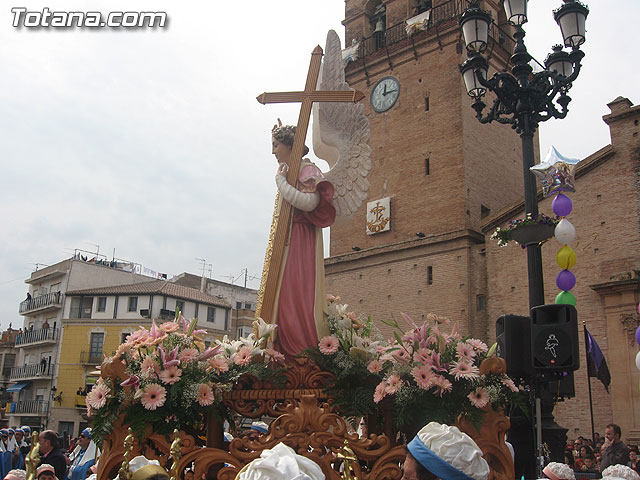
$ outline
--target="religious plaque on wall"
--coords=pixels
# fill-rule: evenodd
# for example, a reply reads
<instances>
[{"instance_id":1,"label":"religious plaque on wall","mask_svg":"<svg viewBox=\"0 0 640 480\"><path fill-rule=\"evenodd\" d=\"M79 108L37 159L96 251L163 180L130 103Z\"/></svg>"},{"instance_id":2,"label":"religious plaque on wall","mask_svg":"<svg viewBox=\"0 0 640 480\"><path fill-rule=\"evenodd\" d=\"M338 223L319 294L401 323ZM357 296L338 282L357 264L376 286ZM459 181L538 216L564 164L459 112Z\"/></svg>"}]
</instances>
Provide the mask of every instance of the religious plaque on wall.
<instances>
[{"instance_id":1,"label":"religious plaque on wall","mask_svg":"<svg viewBox=\"0 0 640 480\"><path fill-rule=\"evenodd\" d=\"M390 205L390 197L386 197L375 201L367 203L366 234L371 235L391 230L390 229L390 218L391 214Z\"/></svg>"}]
</instances>

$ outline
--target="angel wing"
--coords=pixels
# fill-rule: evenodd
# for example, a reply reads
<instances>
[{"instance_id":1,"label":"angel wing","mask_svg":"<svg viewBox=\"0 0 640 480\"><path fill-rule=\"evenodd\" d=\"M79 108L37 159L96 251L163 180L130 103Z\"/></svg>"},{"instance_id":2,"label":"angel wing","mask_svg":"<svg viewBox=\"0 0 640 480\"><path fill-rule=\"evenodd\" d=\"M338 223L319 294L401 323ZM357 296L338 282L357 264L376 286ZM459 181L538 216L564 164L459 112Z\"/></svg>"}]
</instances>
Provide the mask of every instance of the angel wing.
<instances>
[{"instance_id":1,"label":"angel wing","mask_svg":"<svg viewBox=\"0 0 640 480\"><path fill-rule=\"evenodd\" d=\"M370 149L368 143L370 136L369 122L364 113L364 106L359 103L337 102L315 102L313 113L313 146L315 154L329 163L331 170L324 175L335 187L333 203L338 215L348 216L354 213L366 198L370 184L366 177L371 170ZM329 30L327 37L325 52L318 82L319 90L352 90L346 82L340 40L335 31Z\"/></svg>"}]
</instances>

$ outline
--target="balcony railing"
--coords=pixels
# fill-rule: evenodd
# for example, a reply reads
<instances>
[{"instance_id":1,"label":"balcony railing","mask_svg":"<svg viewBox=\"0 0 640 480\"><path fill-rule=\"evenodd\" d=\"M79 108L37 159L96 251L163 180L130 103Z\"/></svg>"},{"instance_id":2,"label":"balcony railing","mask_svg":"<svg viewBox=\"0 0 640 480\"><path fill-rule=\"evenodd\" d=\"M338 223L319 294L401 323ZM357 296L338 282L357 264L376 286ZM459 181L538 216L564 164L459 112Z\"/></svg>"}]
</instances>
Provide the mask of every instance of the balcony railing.
<instances>
[{"instance_id":1,"label":"balcony railing","mask_svg":"<svg viewBox=\"0 0 640 480\"><path fill-rule=\"evenodd\" d=\"M100 365L104 358L103 351L97 352L92 351L88 352L83 350L80 354L80 363L87 365Z\"/></svg>"},{"instance_id":2,"label":"balcony railing","mask_svg":"<svg viewBox=\"0 0 640 480\"><path fill-rule=\"evenodd\" d=\"M28 344L32 343L45 342L56 342L59 338L59 329L55 328L46 328L42 329L29 330L24 332L17 335L16 340L16 346Z\"/></svg>"},{"instance_id":3,"label":"balcony railing","mask_svg":"<svg viewBox=\"0 0 640 480\"><path fill-rule=\"evenodd\" d=\"M48 414L49 402L44 401L40 400L31 400L29 401L23 401L11 403L11 413L20 414L27 414L44 415Z\"/></svg>"},{"instance_id":4,"label":"balcony railing","mask_svg":"<svg viewBox=\"0 0 640 480\"><path fill-rule=\"evenodd\" d=\"M52 377L54 369L54 364L44 364L38 363L36 364L28 364L23 366L17 367L12 368L10 378L12 380L32 378L39 378Z\"/></svg>"},{"instance_id":5,"label":"balcony railing","mask_svg":"<svg viewBox=\"0 0 640 480\"><path fill-rule=\"evenodd\" d=\"M52 292L47 294L27 299L20 303L19 312L21 314L25 314L45 309L56 308L61 308L64 300L64 295L60 292Z\"/></svg>"},{"instance_id":6,"label":"balcony railing","mask_svg":"<svg viewBox=\"0 0 640 480\"><path fill-rule=\"evenodd\" d=\"M358 58L366 57L384 48L387 48L410 37L406 31L406 25L404 21L389 28L384 31L361 40L358 50ZM432 8L429 17L428 28L427 32L436 33L435 27L453 19L457 19L468 6L468 0L450 0ZM492 42L500 45L510 53L514 50L515 43L511 36L501 29L492 21L489 31L489 36Z\"/></svg>"}]
</instances>

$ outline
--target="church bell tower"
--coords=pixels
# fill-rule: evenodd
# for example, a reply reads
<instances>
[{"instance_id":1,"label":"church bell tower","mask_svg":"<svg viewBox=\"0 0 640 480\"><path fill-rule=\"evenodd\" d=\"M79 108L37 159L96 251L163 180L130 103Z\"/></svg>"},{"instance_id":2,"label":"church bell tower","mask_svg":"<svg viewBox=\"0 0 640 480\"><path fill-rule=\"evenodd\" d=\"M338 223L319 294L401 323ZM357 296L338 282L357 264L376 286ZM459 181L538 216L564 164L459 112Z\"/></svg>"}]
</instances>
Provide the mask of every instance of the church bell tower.
<instances>
[{"instance_id":1,"label":"church bell tower","mask_svg":"<svg viewBox=\"0 0 640 480\"><path fill-rule=\"evenodd\" d=\"M337 219L331 228L330 257L326 260L327 292L338 295L356 312L370 314L374 320L393 318L400 320L400 312L406 312L419 323L430 311L459 322L462 332L486 339L490 329L486 316L487 284L484 249L485 238L480 229L488 217L523 197L521 143L509 126L495 124L483 125L476 119L458 67L467 58L457 21L469 2L462 0L345 0L346 53L353 59L346 65L346 80L352 87L365 93L365 111L370 121L372 170L368 177L371 184L367 199L357 212L350 217ZM492 13L489 50L490 73L506 68L514 44L499 0L485 0L480 6Z\"/></svg>"}]
</instances>

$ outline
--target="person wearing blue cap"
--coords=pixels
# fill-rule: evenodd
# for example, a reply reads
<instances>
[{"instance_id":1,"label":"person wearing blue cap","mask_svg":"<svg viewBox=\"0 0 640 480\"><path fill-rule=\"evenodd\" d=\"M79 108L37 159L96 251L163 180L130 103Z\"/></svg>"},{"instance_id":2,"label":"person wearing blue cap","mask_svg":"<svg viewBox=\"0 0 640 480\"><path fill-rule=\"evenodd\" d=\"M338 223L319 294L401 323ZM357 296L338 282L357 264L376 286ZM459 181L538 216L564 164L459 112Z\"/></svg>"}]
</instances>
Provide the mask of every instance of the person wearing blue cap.
<instances>
[{"instance_id":1,"label":"person wearing blue cap","mask_svg":"<svg viewBox=\"0 0 640 480\"><path fill-rule=\"evenodd\" d=\"M91 428L86 428L80 433L77 444L70 456L70 465L68 475L68 480L85 480L90 467L96 463L100 455L100 451L92 439Z\"/></svg>"},{"instance_id":2,"label":"person wearing blue cap","mask_svg":"<svg viewBox=\"0 0 640 480\"><path fill-rule=\"evenodd\" d=\"M13 452L9 448L9 433L8 429L0 429L0 463L1 471L3 476L10 471L13 467Z\"/></svg>"},{"instance_id":3,"label":"person wearing blue cap","mask_svg":"<svg viewBox=\"0 0 640 480\"><path fill-rule=\"evenodd\" d=\"M407 453L403 467L403 480L434 480L438 478L445 480L487 480L490 471L487 463L482 456L482 452L475 442L467 435L455 427L440 424L435 422L431 422L420 430L411 442L407 446Z\"/></svg>"},{"instance_id":4,"label":"person wearing blue cap","mask_svg":"<svg viewBox=\"0 0 640 480\"><path fill-rule=\"evenodd\" d=\"M23 427L20 427L22 431L23 430L25 437L25 442L28 444L26 445L30 445L31 441L31 428L28 426L21 426Z\"/></svg>"},{"instance_id":5,"label":"person wearing blue cap","mask_svg":"<svg viewBox=\"0 0 640 480\"><path fill-rule=\"evenodd\" d=\"M17 428L15 431L16 451L15 449L13 461L14 468L19 469L23 469L25 465L24 460L29 451L29 445L25 441L25 431L21 428Z\"/></svg>"}]
</instances>

